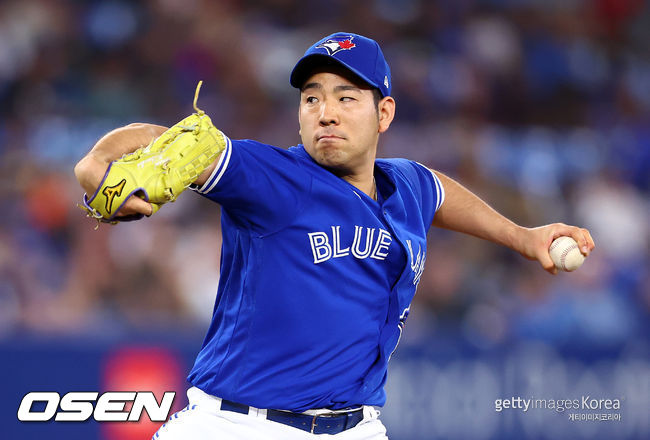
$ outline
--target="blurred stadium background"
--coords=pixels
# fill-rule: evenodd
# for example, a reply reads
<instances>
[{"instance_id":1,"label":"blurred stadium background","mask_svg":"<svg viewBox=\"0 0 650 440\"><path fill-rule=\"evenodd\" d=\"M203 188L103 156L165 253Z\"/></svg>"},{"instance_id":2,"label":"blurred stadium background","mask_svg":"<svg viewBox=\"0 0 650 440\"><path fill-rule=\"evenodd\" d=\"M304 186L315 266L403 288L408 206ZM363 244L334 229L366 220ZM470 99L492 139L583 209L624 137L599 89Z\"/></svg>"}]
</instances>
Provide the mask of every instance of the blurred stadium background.
<instances>
[{"instance_id":1,"label":"blurred stadium background","mask_svg":"<svg viewBox=\"0 0 650 440\"><path fill-rule=\"evenodd\" d=\"M389 402L382 412L391 440L541 438L650 439L650 8L644 0L302 0L215 1L201 0L99 1L5 0L0 1L0 362L2 438L130 439L149 437L153 425L21 423L15 419L20 400L28 391L178 390L177 408L184 405L185 378L209 321L218 279L220 232L218 207L191 193L147 221L97 229L75 206L82 194L72 174L73 164L108 130L135 121L170 125L190 113L195 84L205 80L199 104L230 137L256 139L284 147L298 143L296 110L298 93L288 85L289 69L312 41L337 30L358 32L380 40L393 71L397 119L381 141L380 155L409 157L456 177L510 218L529 227L559 220L590 227L598 248L578 272L554 277L512 252L475 239L436 230L430 233L430 253L402 342L391 363L388 386ZM571 421L566 413L545 410L495 412L494 401L500 398L570 399L583 397L621 399L620 422Z\"/></svg>"}]
</instances>

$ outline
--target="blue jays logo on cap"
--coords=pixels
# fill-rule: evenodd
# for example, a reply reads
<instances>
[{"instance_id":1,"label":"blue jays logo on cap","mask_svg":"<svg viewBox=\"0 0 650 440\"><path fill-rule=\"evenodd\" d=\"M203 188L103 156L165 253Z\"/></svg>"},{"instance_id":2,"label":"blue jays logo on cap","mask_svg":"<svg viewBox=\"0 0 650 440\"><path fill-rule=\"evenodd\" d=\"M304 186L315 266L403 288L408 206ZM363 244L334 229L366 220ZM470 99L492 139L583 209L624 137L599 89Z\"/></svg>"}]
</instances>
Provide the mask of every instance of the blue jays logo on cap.
<instances>
[{"instance_id":1,"label":"blue jays logo on cap","mask_svg":"<svg viewBox=\"0 0 650 440\"><path fill-rule=\"evenodd\" d=\"M354 36L348 36L346 37L337 37L328 39L315 47L317 49L325 49L329 55L333 55L340 51L345 50L349 50L357 46L352 41Z\"/></svg>"},{"instance_id":2,"label":"blue jays logo on cap","mask_svg":"<svg viewBox=\"0 0 650 440\"><path fill-rule=\"evenodd\" d=\"M313 70L319 67L336 65L344 68L372 87L377 88L383 97L391 95L391 80L390 69L377 42L361 35L347 32L337 32L321 39L308 48L303 56L296 64L291 73L290 82L293 87L300 88Z\"/></svg>"}]
</instances>

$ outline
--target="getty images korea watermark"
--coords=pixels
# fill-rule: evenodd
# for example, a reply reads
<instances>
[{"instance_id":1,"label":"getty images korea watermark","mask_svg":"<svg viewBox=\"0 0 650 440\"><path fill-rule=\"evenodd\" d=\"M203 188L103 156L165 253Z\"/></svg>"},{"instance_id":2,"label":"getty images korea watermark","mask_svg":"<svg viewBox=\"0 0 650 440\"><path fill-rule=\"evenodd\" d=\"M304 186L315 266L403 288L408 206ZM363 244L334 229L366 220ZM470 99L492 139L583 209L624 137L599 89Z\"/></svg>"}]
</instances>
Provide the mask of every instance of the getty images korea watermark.
<instances>
[{"instance_id":1,"label":"getty images korea watermark","mask_svg":"<svg viewBox=\"0 0 650 440\"><path fill-rule=\"evenodd\" d=\"M621 416L620 411L622 399L594 398L588 395L579 398L569 399L545 399L514 397L495 400L495 408L496 412L501 412L504 410L518 410L526 413L530 410L550 410L559 413L567 413L570 421L621 421Z\"/></svg>"}]
</instances>

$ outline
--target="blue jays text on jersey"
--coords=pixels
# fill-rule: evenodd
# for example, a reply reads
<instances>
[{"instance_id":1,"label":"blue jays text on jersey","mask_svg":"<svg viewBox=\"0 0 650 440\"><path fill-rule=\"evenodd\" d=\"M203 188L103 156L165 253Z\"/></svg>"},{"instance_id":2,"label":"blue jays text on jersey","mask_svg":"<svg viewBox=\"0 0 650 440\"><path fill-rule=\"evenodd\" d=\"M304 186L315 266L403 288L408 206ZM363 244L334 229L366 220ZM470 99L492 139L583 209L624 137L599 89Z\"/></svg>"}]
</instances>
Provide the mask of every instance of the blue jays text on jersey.
<instances>
[{"instance_id":1,"label":"blue jays text on jersey","mask_svg":"<svg viewBox=\"0 0 650 440\"><path fill-rule=\"evenodd\" d=\"M315 408L339 409L356 405L383 405L385 401L384 387L388 360L397 344L424 265L427 232L436 211L444 200L443 188L437 177L422 165L403 159L378 159L375 163L375 176L380 197L376 201L316 163L301 145L286 150L248 140L229 141L211 177L197 191L222 206L222 243L221 275L211 324L189 378L192 384L210 394L254 407L302 411Z\"/></svg>"}]
</instances>

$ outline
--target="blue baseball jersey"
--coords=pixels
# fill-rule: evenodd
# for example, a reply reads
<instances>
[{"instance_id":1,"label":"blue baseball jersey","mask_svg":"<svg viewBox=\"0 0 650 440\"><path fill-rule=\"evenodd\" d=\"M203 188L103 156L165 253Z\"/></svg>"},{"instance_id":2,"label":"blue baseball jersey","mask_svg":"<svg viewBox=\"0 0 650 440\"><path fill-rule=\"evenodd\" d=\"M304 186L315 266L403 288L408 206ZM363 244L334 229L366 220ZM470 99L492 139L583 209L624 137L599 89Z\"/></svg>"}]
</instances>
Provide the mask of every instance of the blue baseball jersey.
<instances>
[{"instance_id":1,"label":"blue baseball jersey","mask_svg":"<svg viewBox=\"0 0 650 440\"><path fill-rule=\"evenodd\" d=\"M302 411L315 408L339 409L363 404L382 406L385 402L385 387L388 359L398 344L410 304L423 271L426 252L426 236L436 211L444 200L443 188L437 177L421 164L403 159L377 159L375 165L375 175L379 196L377 201L317 164L300 144L287 150L248 140L228 141L217 166L205 185L193 189L222 206L222 235L221 275L211 324L188 380L195 386L210 394L255 407Z\"/></svg>"}]
</instances>

